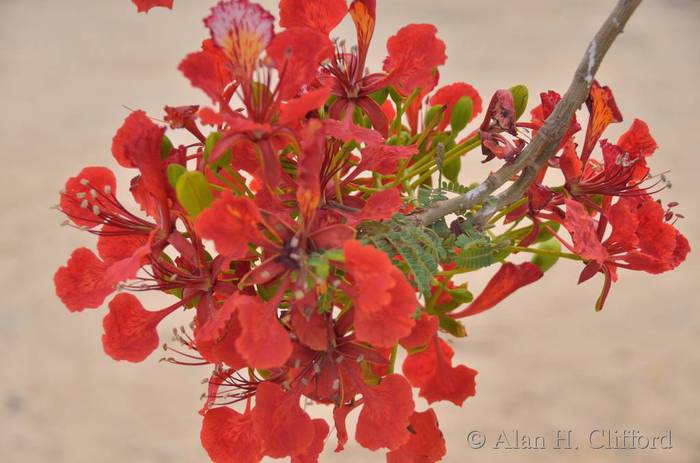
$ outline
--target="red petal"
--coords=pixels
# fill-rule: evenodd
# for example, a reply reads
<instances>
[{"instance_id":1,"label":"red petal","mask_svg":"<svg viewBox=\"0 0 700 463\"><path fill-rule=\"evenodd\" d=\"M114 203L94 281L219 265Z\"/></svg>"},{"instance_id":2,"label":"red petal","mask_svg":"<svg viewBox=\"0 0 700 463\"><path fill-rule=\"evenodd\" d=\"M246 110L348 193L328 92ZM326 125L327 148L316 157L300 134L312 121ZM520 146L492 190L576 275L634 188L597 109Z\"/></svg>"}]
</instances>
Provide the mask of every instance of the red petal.
<instances>
[{"instance_id":1,"label":"red petal","mask_svg":"<svg viewBox=\"0 0 700 463\"><path fill-rule=\"evenodd\" d=\"M417 152L416 146L396 146L380 144L374 144L366 147L362 151L362 159L357 169L360 171L373 171L385 175L394 174L399 162L409 158Z\"/></svg>"},{"instance_id":2,"label":"red petal","mask_svg":"<svg viewBox=\"0 0 700 463\"><path fill-rule=\"evenodd\" d=\"M358 418L356 430L356 439L359 444L371 450L377 450L381 448L396 449L406 442L410 436L408 430L409 420L414 411L414 405L411 388L405 378L397 374L392 374L385 377L378 386L369 388L372 391L364 391L364 404Z\"/></svg>"},{"instance_id":3,"label":"red petal","mask_svg":"<svg viewBox=\"0 0 700 463\"><path fill-rule=\"evenodd\" d=\"M54 277L56 293L69 310L73 312L101 306L105 298L114 291L114 286L106 282L105 275L108 266L97 257L93 252L86 248L78 248L72 254L66 265L58 269Z\"/></svg>"},{"instance_id":4,"label":"red petal","mask_svg":"<svg viewBox=\"0 0 700 463\"><path fill-rule=\"evenodd\" d=\"M295 303L292 310L291 321L294 332L298 337L300 342L311 349L324 352L327 350L329 341L328 332L328 322L326 318L318 312L316 299L315 295L309 294L302 300Z\"/></svg>"},{"instance_id":5,"label":"red petal","mask_svg":"<svg viewBox=\"0 0 700 463\"><path fill-rule=\"evenodd\" d=\"M162 7L172 9L173 4L173 0L131 0L137 7L137 12L141 13L142 12L147 13L151 9L155 7Z\"/></svg>"},{"instance_id":6,"label":"red petal","mask_svg":"<svg viewBox=\"0 0 700 463\"><path fill-rule=\"evenodd\" d=\"M449 125L454 105L463 97L469 97L473 102L472 113L469 122L475 119L483 110L481 97L477 90L469 84L460 82L445 86L439 89L430 99L430 105L446 105L447 108L438 130L443 130Z\"/></svg>"},{"instance_id":7,"label":"red petal","mask_svg":"<svg viewBox=\"0 0 700 463\"><path fill-rule=\"evenodd\" d=\"M346 14L347 10L347 5L345 0L317 0L313 1L303 0L281 0L279 5L280 11L280 26L285 28L302 27L313 29L322 33L327 36L342 20Z\"/></svg>"},{"instance_id":8,"label":"red petal","mask_svg":"<svg viewBox=\"0 0 700 463\"><path fill-rule=\"evenodd\" d=\"M350 14L356 27L358 46L361 57L361 61L363 64L374 32L376 19L376 0L354 0L349 9Z\"/></svg>"},{"instance_id":9,"label":"red petal","mask_svg":"<svg viewBox=\"0 0 700 463\"><path fill-rule=\"evenodd\" d=\"M103 218L95 214L95 212L108 211L114 206L107 198L116 194L116 181L113 172L105 167L85 167L77 176L69 178L66 183L60 199L60 209L77 225L91 228L104 223ZM98 207L96 211L93 206Z\"/></svg>"},{"instance_id":10,"label":"red petal","mask_svg":"<svg viewBox=\"0 0 700 463\"><path fill-rule=\"evenodd\" d=\"M580 177L583 171L583 165L576 152L576 145L573 141L569 141L564 147L560 160L560 167L567 181L570 182Z\"/></svg>"},{"instance_id":11,"label":"red petal","mask_svg":"<svg viewBox=\"0 0 700 463\"><path fill-rule=\"evenodd\" d=\"M400 192L397 188L381 191L371 195L360 212L350 218L348 223L352 225L357 224L363 221L378 221L390 218L399 211L403 204Z\"/></svg>"},{"instance_id":12,"label":"red petal","mask_svg":"<svg viewBox=\"0 0 700 463\"><path fill-rule=\"evenodd\" d=\"M437 332L439 324L438 318L427 314L423 312L420 319L416 323L409 336L402 338L400 342L402 346L408 351L418 350L424 348L433 339Z\"/></svg>"},{"instance_id":13,"label":"red petal","mask_svg":"<svg viewBox=\"0 0 700 463\"><path fill-rule=\"evenodd\" d=\"M230 191L226 190L221 194L219 198L200 214L195 221L196 230L202 238L213 240L217 251L221 254L234 259L240 259L246 256L248 252L248 243L258 243L262 237L257 228L258 224L261 220L258 210L253 201L244 197L235 197Z\"/></svg>"},{"instance_id":14,"label":"red petal","mask_svg":"<svg viewBox=\"0 0 700 463\"><path fill-rule=\"evenodd\" d=\"M608 86L601 87L597 81L594 81L592 85L587 103L590 115L587 131L581 157L584 161L587 160L594 147L605 130L611 123L621 122L623 119L614 99L612 92Z\"/></svg>"},{"instance_id":15,"label":"red petal","mask_svg":"<svg viewBox=\"0 0 700 463\"><path fill-rule=\"evenodd\" d=\"M502 265L497 272L488 283L480 295L471 303L467 309L454 315L456 317L471 316L482 312L492 308L520 288L538 280L544 275L540 268L530 262L526 262L518 265L508 262Z\"/></svg>"},{"instance_id":16,"label":"red petal","mask_svg":"<svg viewBox=\"0 0 700 463\"><path fill-rule=\"evenodd\" d=\"M352 240L345 243L345 267L358 292L355 302L354 326L357 339L371 344L377 347L392 347L399 339L408 335L415 323L413 316L418 305L413 289L404 276L391 262L386 254L370 246L362 246L358 241Z\"/></svg>"},{"instance_id":17,"label":"red petal","mask_svg":"<svg viewBox=\"0 0 700 463\"><path fill-rule=\"evenodd\" d=\"M658 146L655 140L650 133L648 126L645 122L635 118L629 130L622 135L619 139L617 145L622 149L628 153L634 158L643 157L649 157L657 150Z\"/></svg>"},{"instance_id":18,"label":"red petal","mask_svg":"<svg viewBox=\"0 0 700 463\"><path fill-rule=\"evenodd\" d=\"M348 118L342 121L338 121L331 119L325 119L323 122L325 131L327 135L345 142L354 141L358 143L364 143L368 145L375 145L383 143L384 139L378 131L361 127L354 124Z\"/></svg>"},{"instance_id":19,"label":"red petal","mask_svg":"<svg viewBox=\"0 0 700 463\"><path fill-rule=\"evenodd\" d=\"M169 308L155 312L146 311L138 299L131 294L120 293L109 304L109 313L104 317L103 322L104 333L102 339L104 351L115 360L124 360L132 362L141 362L159 346L159 339L156 327L163 318L172 312L175 308Z\"/></svg>"},{"instance_id":20,"label":"red petal","mask_svg":"<svg viewBox=\"0 0 700 463\"><path fill-rule=\"evenodd\" d=\"M292 98L298 94L301 88L315 80L319 68L319 64L333 56L333 45L326 34L304 27L299 27L286 30L276 35L267 48L267 55L273 61L281 76L280 89L280 97L285 100ZM304 2L309 5L314 5L319 2Z\"/></svg>"},{"instance_id":21,"label":"red petal","mask_svg":"<svg viewBox=\"0 0 700 463\"><path fill-rule=\"evenodd\" d=\"M220 2L211 9L211 15L204 20L211 33L213 41L229 58L235 75L242 80L250 79L259 57L272 40L274 36L274 17L258 4L251 3L247 0L227 0Z\"/></svg>"},{"instance_id":22,"label":"red petal","mask_svg":"<svg viewBox=\"0 0 700 463\"><path fill-rule=\"evenodd\" d=\"M315 425L307 413L302 410L299 405L299 394L294 392L285 392L279 385L269 382L263 382L258 387L256 397L256 405L252 413L254 429L263 440L265 448L265 454L273 458L280 458L302 454L312 445L315 435Z\"/></svg>"},{"instance_id":23,"label":"red petal","mask_svg":"<svg viewBox=\"0 0 700 463\"><path fill-rule=\"evenodd\" d=\"M403 366L404 374L413 387L420 387L420 396L425 398L430 403L438 401L449 401L461 406L466 399L475 395L475 378L478 372L463 365L452 366L453 351L443 340L435 337L426 350L406 357Z\"/></svg>"},{"instance_id":24,"label":"red petal","mask_svg":"<svg viewBox=\"0 0 700 463\"><path fill-rule=\"evenodd\" d=\"M261 439L253 429L251 415L247 413L243 415L228 407L220 407L208 411L204 416L200 437L201 442L211 460L217 463L257 463L263 459L263 445Z\"/></svg>"},{"instance_id":25,"label":"red petal","mask_svg":"<svg viewBox=\"0 0 700 463\"><path fill-rule=\"evenodd\" d=\"M224 95L225 88L233 81L233 76L228 66L228 61L226 57L218 48L214 47L212 41L208 40L202 44L202 51L189 54L180 64L178 68L194 87L201 89L215 102L225 100Z\"/></svg>"},{"instance_id":26,"label":"red petal","mask_svg":"<svg viewBox=\"0 0 700 463\"><path fill-rule=\"evenodd\" d=\"M593 260L602 265L608 258L608 252L597 237L597 226L593 219L582 204L574 200L566 199L566 216L563 224L572 236L574 247L574 252L586 260Z\"/></svg>"},{"instance_id":27,"label":"red petal","mask_svg":"<svg viewBox=\"0 0 700 463\"><path fill-rule=\"evenodd\" d=\"M301 454L291 457L291 463L317 463L319 456L323 450L325 444L325 440L328 435L330 428L324 419L315 419L311 421L315 427L314 438L310 446Z\"/></svg>"},{"instance_id":28,"label":"red petal","mask_svg":"<svg viewBox=\"0 0 700 463\"><path fill-rule=\"evenodd\" d=\"M160 200L166 197L167 182L161 157L161 147L164 135L165 129L152 122L145 112L139 110L131 113L125 120L122 126L113 137L112 152L119 164L125 167L137 167L141 173L145 188L154 196Z\"/></svg>"},{"instance_id":29,"label":"red petal","mask_svg":"<svg viewBox=\"0 0 700 463\"><path fill-rule=\"evenodd\" d=\"M439 424L435 413L431 408L423 412L416 412L411 416L410 425L412 431L410 439L402 446L387 454L387 463L435 463L441 460L446 454L446 450L444 437L439 428Z\"/></svg>"},{"instance_id":30,"label":"red petal","mask_svg":"<svg viewBox=\"0 0 700 463\"><path fill-rule=\"evenodd\" d=\"M266 369L280 367L287 361L292 352L292 344L288 334L277 319L277 302L269 303L260 302L258 298L250 296L237 294L233 296L241 328L241 334L236 341L236 347L240 353L248 362L251 367L258 369Z\"/></svg>"},{"instance_id":31,"label":"red petal","mask_svg":"<svg viewBox=\"0 0 700 463\"><path fill-rule=\"evenodd\" d=\"M434 25L424 24L411 24L399 30L397 34L389 38L387 44L388 56L384 62L384 69L389 75L389 82L395 86L399 92L405 95L411 94L418 86L426 93L435 86L435 69L446 62L445 43L436 37L437 30Z\"/></svg>"},{"instance_id":32,"label":"red petal","mask_svg":"<svg viewBox=\"0 0 700 463\"><path fill-rule=\"evenodd\" d=\"M118 233L114 226L106 225L102 228L102 232L108 232L99 236L97 245L98 253L105 263L112 263L132 257L136 253L138 249L144 246L148 241L150 235L141 233L121 234L111 234L109 232Z\"/></svg>"},{"instance_id":33,"label":"red petal","mask_svg":"<svg viewBox=\"0 0 700 463\"><path fill-rule=\"evenodd\" d=\"M330 95L330 89L326 87L322 87L306 93L285 103L280 110L280 116L278 122L281 125L293 125L297 123L302 119L310 112L323 106Z\"/></svg>"},{"instance_id":34,"label":"red petal","mask_svg":"<svg viewBox=\"0 0 700 463\"><path fill-rule=\"evenodd\" d=\"M342 405L342 406L334 408L333 415L338 443L334 452L341 452L348 441L348 434L346 420L349 413L353 411L356 406L348 406Z\"/></svg>"}]
</instances>

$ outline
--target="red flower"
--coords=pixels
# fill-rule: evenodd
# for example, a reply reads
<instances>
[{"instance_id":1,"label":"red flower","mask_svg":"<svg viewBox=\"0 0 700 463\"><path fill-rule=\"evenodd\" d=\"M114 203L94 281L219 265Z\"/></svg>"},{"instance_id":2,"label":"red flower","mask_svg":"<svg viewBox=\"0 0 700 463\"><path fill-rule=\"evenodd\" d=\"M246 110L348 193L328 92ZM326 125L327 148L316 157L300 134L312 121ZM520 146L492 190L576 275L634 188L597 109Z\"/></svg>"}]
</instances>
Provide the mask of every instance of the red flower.
<instances>
[{"instance_id":1,"label":"red flower","mask_svg":"<svg viewBox=\"0 0 700 463\"><path fill-rule=\"evenodd\" d=\"M172 10L173 0L131 0L137 7L137 12L141 13L142 12L147 13L151 9L155 7L164 7Z\"/></svg>"},{"instance_id":2,"label":"red flower","mask_svg":"<svg viewBox=\"0 0 700 463\"><path fill-rule=\"evenodd\" d=\"M253 428L251 413L241 414L227 406L208 410L204 416L200 435L201 443L214 463L257 463L262 460L264 453L264 447L260 438Z\"/></svg>"},{"instance_id":3,"label":"red flower","mask_svg":"<svg viewBox=\"0 0 700 463\"><path fill-rule=\"evenodd\" d=\"M344 247L345 255L344 267L352 281L352 288L345 288L352 296L354 303L354 319L355 333L358 340L367 342L377 347L392 347L401 338L409 334L416 321L412 317L418 306L414 290L400 271L392 265L387 255L370 246L363 246L359 242L353 240L346 242Z\"/></svg>"},{"instance_id":4,"label":"red flower","mask_svg":"<svg viewBox=\"0 0 700 463\"><path fill-rule=\"evenodd\" d=\"M287 28L300 27L310 28L318 31L327 36L342 20L345 16L347 12L347 5L345 0L318 0L314 1L300 0L281 0L279 5L280 11L280 26Z\"/></svg>"},{"instance_id":5,"label":"red flower","mask_svg":"<svg viewBox=\"0 0 700 463\"><path fill-rule=\"evenodd\" d=\"M572 200L566 200L567 211L563 224L572 236L573 246L561 241L585 261L586 265L579 278L579 283L586 281L598 272L604 273L605 278L604 285L596 305L596 310L601 310L609 292L611 285L617 279L616 268L642 270L653 274L665 272L674 268L684 261L690 249L687 239L670 224L666 222L666 214L661 205L646 194L642 193L636 196L622 197L606 211L606 217L612 227L612 232L606 240L601 242L600 236L604 236L606 222L600 227L580 203Z\"/></svg>"},{"instance_id":6,"label":"red flower","mask_svg":"<svg viewBox=\"0 0 700 463\"><path fill-rule=\"evenodd\" d=\"M109 312L103 320L104 333L102 337L102 341L105 352L115 360L124 360L132 362L141 362L159 346L159 339L156 327L164 318L184 304L179 302L167 308L154 312L146 311L137 298L129 294L122 293L117 295L109 304Z\"/></svg>"},{"instance_id":7,"label":"red flower","mask_svg":"<svg viewBox=\"0 0 700 463\"><path fill-rule=\"evenodd\" d=\"M543 275L541 269L532 263L526 262L518 265L508 262L503 264L489 282L482 292L467 308L460 312L451 315L452 317L457 318L474 315L487 310L495 306L511 294L520 288L539 280Z\"/></svg>"},{"instance_id":8,"label":"red flower","mask_svg":"<svg viewBox=\"0 0 700 463\"><path fill-rule=\"evenodd\" d=\"M452 402L460 407L466 399L475 395L475 378L478 372L463 365L452 366L453 350L439 336L434 336L425 350L407 356L403 364L403 373L413 386L420 389L419 395L431 403L444 400Z\"/></svg>"},{"instance_id":9,"label":"red flower","mask_svg":"<svg viewBox=\"0 0 700 463\"><path fill-rule=\"evenodd\" d=\"M387 463L435 463L442 460L446 453L445 441L442 433L439 428L437 417L433 409L428 409L423 412L414 412L410 420L410 430L411 434L409 440L403 445L397 449L392 451L387 454Z\"/></svg>"},{"instance_id":10,"label":"red flower","mask_svg":"<svg viewBox=\"0 0 700 463\"><path fill-rule=\"evenodd\" d=\"M376 450L381 448L396 449L405 443L410 437L408 430L409 420L414 410L414 403L412 398L411 389L405 378L399 375L394 374L384 377L379 385L375 387L364 386L362 389L363 393L364 404L358 418L355 438L359 444L371 450Z\"/></svg>"}]
</instances>

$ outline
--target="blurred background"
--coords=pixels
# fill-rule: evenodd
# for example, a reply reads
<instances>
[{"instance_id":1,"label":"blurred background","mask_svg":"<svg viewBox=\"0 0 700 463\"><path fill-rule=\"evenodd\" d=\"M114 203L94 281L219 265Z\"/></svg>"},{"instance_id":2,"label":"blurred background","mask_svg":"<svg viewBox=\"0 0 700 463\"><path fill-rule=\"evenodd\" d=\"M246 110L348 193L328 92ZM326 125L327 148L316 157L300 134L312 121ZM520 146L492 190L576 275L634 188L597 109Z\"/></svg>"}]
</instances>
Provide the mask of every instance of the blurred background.
<instances>
[{"instance_id":1,"label":"blurred background","mask_svg":"<svg viewBox=\"0 0 700 463\"><path fill-rule=\"evenodd\" d=\"M0 237L0 337L3 351L0 363L0 453L2 462L206 462L199 442L201 381L207 370L158 364L157 357L139 365L114 362L103 354L100 341L103 309L71 315L53 295L52 275L77 245L94 246L91 236L58 227L63 217L51 209L65 180L85 165L116 166L110 154L111 138L130 108L142 108L158 118L164 105L209 103L175 70L180 60L207 34L201 22L213 0L176 0L174 11L158 9L140 16L128 0L0 0L0 132L2 233ZM455 344L458 360L478 370L478 393L460 408L437 405L449 452L445 462L700 462L700 348L700 315L696 290L700 259L696 251L678 271L658 276L622 271L602 314L592 310L602 282L599 277L577 287L579 264L561 263L538 283L519 292L496 309L467 321L469 337ZM385 55L385 39L407 22L432 22L448 45L448 63L441 71L443 84L463 80L478 87L486 101L495 90L523 82L534 94L551 89L564 92L589 40L612 7L614 0L430 0L385 0L378 2L378 24L370 61L376 70ZM612 49L597 77L612 88L626 121L607 132L614 140L636 116L648 122L660 147L651 164L657 173L669 170L674 187L661 193L662 200L681 202L678 211L688 216L678 224L695 247L700 233L697 202L700 49L700 3L696 0L646 0ZM672 430L672 450L590 450L586 444L587 435L594 429L638 430L647 436ZM547 436L549 450L490 449L501 431ZM384 461L382 454L370 455L352 444L345 454L335 455L333 434L321 462ZM557 430L571 431L582 444L579 450L552 450L549 437ZM475 154L464 165L464 179L480 180L488 170ZM474 451L467 444L467 434L479 429L488 437L486 448ZM493 269L470 279L472 290L480 291ZM346 23L334 33L354 41L351 28ZM274 0L261 2L276 13ZM119 178L124 193L128 176ZM146 300L157 309L158 299Z\"/></svg>"}]
</instances>

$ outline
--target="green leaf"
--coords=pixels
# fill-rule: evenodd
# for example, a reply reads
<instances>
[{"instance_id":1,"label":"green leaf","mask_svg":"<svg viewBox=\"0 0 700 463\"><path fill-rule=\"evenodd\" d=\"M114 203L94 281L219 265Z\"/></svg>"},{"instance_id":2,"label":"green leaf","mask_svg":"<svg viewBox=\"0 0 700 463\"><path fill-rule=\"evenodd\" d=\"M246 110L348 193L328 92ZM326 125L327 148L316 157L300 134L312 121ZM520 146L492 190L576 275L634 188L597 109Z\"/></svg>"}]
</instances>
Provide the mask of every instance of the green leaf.
<instances>
[{"instance_id":1,"label":"green leaf","mask_svg":"<svg viewBox=\"0 0 700 463\"><path fill-rule=\"evenodd\" d=\"M176 186L176 194L179 202L191 217L194 218L206 208L210 205L213 200L213 195L209 184L204 175L200 172L186 172L179 176Z\"/></svg>"},{"instance_id":2,"label":"green leaf","mask_svg":"<svg viewBox=\"0 0 700 463\"><path fill-rule=\"evenodd\" d=\"M516 113L516 119L519 119L523 115L526 110L528 102L529 94L528 88L524 84L513 86L510 90L513 96Z\"/></svg>"},{"instance_id":3,"label":"green leaf","mask_svg":"<svg viewBox=\"0 0 700 463\"><path fill-rule=\"evenodd\" d=\"M186 167L182 165L173 163L168 165L166 172L168 180L170 184L173 188L176 188L178 180L183 174L187 172Z\"/></svg>"},{"instance_id":4,"label":"green leaf","mask_svg":"<svg viewBox=\"0 0 700 463\"><path fill-rule=\"evenodd\" d=\"M457 134L465 128L471 118L473 111L473 102L470 97L464 96L459 99L452 110L451 119L451 129L453 134Z\"/></svg>"},{"instance_id":5,"label":"green leaf","mask_svg":"<svg viewBox=\"0 0 700 463\"><path fill-rule=\"evenodd\" d=\"M215 147L218 142L222 137L221 133L217 132L213 132L206 138L203 155L205 162L209 163L209 159ZM217 159L208 165L214 170L218 170L218 168L231 164L230 163L232 155L232 151L233 150L229 149Z\"/></svg>"}]
</instances>

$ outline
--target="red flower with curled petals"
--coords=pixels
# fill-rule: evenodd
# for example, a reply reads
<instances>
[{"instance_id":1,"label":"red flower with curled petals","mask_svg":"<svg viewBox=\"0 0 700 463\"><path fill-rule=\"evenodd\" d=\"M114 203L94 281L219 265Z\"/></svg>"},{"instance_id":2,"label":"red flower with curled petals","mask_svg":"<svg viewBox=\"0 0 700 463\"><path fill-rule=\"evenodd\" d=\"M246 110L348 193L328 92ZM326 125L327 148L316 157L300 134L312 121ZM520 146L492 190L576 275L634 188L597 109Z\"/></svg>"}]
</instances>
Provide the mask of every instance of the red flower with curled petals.
<instances>
[{"instance_id":1,"label":"red flower with curled petals","mask_svg":"<svg viewBox=\"0 0 700 463\"><path fill-rule=\"evenodd\" d=\"M409 352L426 348L436 334L439 326L439 319L422 311L420 319L416 323L410 334L400 340L401 346Z\"/></svg>"},{"instance_id":2,"label":"red flower with curled petals","mask_svg":"<svg viewBox=\"0 0 700 463\"><path fill-rule=\"evenodd\" d=\"M288 359L292 352L292 344L288 333L282 326L277 318L277 299L269 302L262 302L256 297L244 295L238 293L232 296L233 300L229 303L234 305L241 328L241 333L236 342L236 347L239 353L247 360L248 364L257 369L268 369L282 366Z\"/></svg>"},{"instance_id":3,"label":"red flower with curled petals","mask_svg":"<svg viewBox=\"0 0 700 463\"><path fill-rule=\"evenodd\" d=\"M285 391L279 385L269 382L263 382L258 387L256 397L256 405L252 413L252 420L255 431L263 440L266 455L275 458L300 455L307 451L314 441L316 426L309 416L299 405L300 393L293 391Z\"/></svg>"},{"instance_id":4,"label":"red flower with curled petals","mask_svg":"<svg viewBox=\"0 0 700 463\"><path fill-rule=\"evenodd\" d=\"M200 437L202 445L213 462L218 463L257 463L262 460L264 453L263 443L255 431L252 424L252 417L250 413L241 414L229 407L219 407L207 411L203 419Z\"/></svg>"},{"instance_id":5,"label":"red flower with curled petals","mask_svg":"<svg viewBox=\"0 0 700 463\"><path fill-rule=\"evenodd\" d=\"M280 26L287 28L303 27L312 29L318 31L327 36L342 20L345 16L347 12L347 4L345 0L317 0L313 1L303 0L281 0L279 5L280 11Z\"/></svg>"},{"instance_id":6,"label":"red flower with curled petals","mask_svg":"<svg viewBox=\"0 0 700 463\"><path fill-rule=\"evenodd\" d=\"M87 248L77 248L71 255L66 265L59 268L54 277L56 293L62 301L71 312L81 311L87 308L96 308L102 305L106 297L114 291L114 285L105 280L105 273L109 266Z\"/></svg>"},{"instance_id":7,"label":"red flower with curled petals","mask_svg":"<svg viewBox=\"0 0 700 463\"><path fill-rule=\"evenodd\" d=\"M258 209L253 201L244 197L237 197L227 190L205 210L199 214L195 222L195 228L202 238L212 240L219 253L233 259L240 259L246 256L248 252L248 243L261 243L262 237L258 229L261 219Z\"/></svg>"},{"instance_id":8,"label":"red flower with curled petals","mask_svg":"<svg viewBox=\"0 0 700 463\"><path fill-rule=\"evenodd\" d=\"M179 302L167 308L154 312L146 311L136 297L130 294L123 293L117 295L109 304L109 313L104 317L103 322L104 333L102 337L102 342L105 353L116 360L125 360L131 362L141 362L159 346L159 339L156 327L164 318L184 304Z\"/></svg>"},{"instance_id":9,"label":"red flower with curled petals","mask_svg":"<svg viewBox=\"0 0 700 463\"><path fill-rule=\"evenodd\" d=\"M431 403L438 401L449 401L460 407L466 399L475 395L476 391L475 378L478 372L463 365L452 366L452 358L454 353L450 346L435 335L424 351L408 355L404 361L402 370L411 385L420 389L419 395Z\"/></svg>"},{"instance_id":10,"label":"red flower with curled petals","mask_svg":"<svg viewBox=\"0 0 700 463\"><path fill-rule=\"evenodd\" d=\"M188 55L183 59L178 68L194 87L198 88L203 91L215 102L222 102L227 100L229 96L226 91L233 80L233 75L228 65L228 60L225 54L209 40L205 40L202 44L202 50Z\"/></svg>"},{"instance_id":11,"label":"red flower with curled petals","mask_svg":"<svg viewBox=\"0 0 700 463\"><path fill-rule=\"evenodd\" d=\"M417 88L421 88L425 94L434 87L436 70L438 66L442 65L446 62L445 45L443 41L437 38L435 26L428 24L411 24L400 29L397 34L389 38L387 44L388 56L385 60L383 68L388 75L388 82L404 95L409 95Z\"/></svg>"},{"instance_id":12,"label":"red flower with curled petals","mask_svg":"<svg viewBox=\"0 0 700 463\"><path fill-rule=\"evenodd\" d=\"M62 192L60 200L60 208L76 225L90 228L101 225L104 221L100 214L113 206L109 202L100 200L107 195L111 196L116 193L116 180L112 171L105 167L86 167L76 176L68 179Z\"/></svg>"},{"instance_id":13,"label":"red flower with curled petals","mask_svg":"<svg viewBox=\"0 0 700 463\"><path fill-rule=\"evenodd\" d=\"M214 43L224 52L229 59L233 72L237 79L247 81L251 78L259 57L272 40L274 36L274 17L258 4L251 3L247 0L224 0L211 9L211 15L204 20L205 24L210 30Z\"/></svg>"},{"instance_id":14,"label":"red flower with curled petals","mask_svg":"<svg viewBox=\"0 0 700 463\"><path fill-rule=\"evenodd\" d=\"M412 317L418 305L414 290L400 271L391 262L387 255L373 247L361 245L358 241L350 240L344 244L345 260L343 265L353 282L353 288L346 288L353 298L355 309L354 320L355 332L357 339L371 344L377 347L392 347L401 338L409 334L416 321Z\"/></svg>"},{"instance_id":15,"label":"red flower with curled petals","mask_svg":"<svg viewBox=\"0 0 700 463\"><path fill-rule=\"evenodd\" d=\"M411 435L408 441L396 450L392 451L387 454L387 463L435 463L441 460L446 454L446 450L444 437L439 428L437 417L433 409L428 409L423 412L414 412L410 420L410 428Z\"/></svg>"},{"instance_id":16,"label":"red flower with curled petals","mask_svg":"<svg viewBox=\"0 0 700 463\"><path fill-rule=\"evenodd\" d=\"M297 455L293 455L291 459L291 463L317 463L319 456L323 450L325 444L325 440L328 435L330 428L324 419L314 419L312 421L315 430L314 434L314 438L311 444L303 453Z\"/></svg>"},{"instance_id":17,"label":"red flower with curled petals","mask_svg":"<svg viewBox=\"0 0 700 463\"><path fill-rule=\"evenodd\" d=\"M438 128L441 132L450 124L452 112L456 103L463 97L469 97L472 102L472 113L468 122L473 120L483 111L482 100L479 93L474 87L466 83L460 82L444 86L437 90L430 99L430 105L445 105L446 109L441 122Z\"/></svg>"},{"instance_id":18,"label":"red flower with curled petals","mask_svg":"<svg viewBox=\"0 0 700 463\"><path fill-rule=\"evenodd\" d=\"M153 8L158 7L162 7L172 9L173 4L173 0L131 0L137 7L137 12L142 13L147 13Z\"/></svg>"},{"instance_id":19,"label":"red flower with curled petals","mask_svg":"<svg viewBox=\"0 0 700 463\"><path fill-rule=\"evenodd\" d=\"M363 391L364 404L358 418L355 437L358 443L369 450L377 450L381 448L396 449L405 443L410 437L408 430L409 420L414 411L414 404L410 386L403 376L396 374L392 374L383 378L380 384L375 387L364 386Z\"/></svg>"},{"instance_id":20,"label":"red flower with curled petals","mask_svg":"<svg viewBox=\"0 0 700 463\"><path fill-rule=\"evenodd\" d=\"M616 104L613 94L610 88L606 86L601 86L595 79L591 87L587 105L590 115L587 131L581 157L584 164L585 164L599 139L607 127L612 123L621 122L623 119L622 115Z\"/></svg>"},{"instance_id":21,"label":"red flower with curled petals","mask_svg":"<svg viewBox=\"0 0 700 463\"><path fill-rule=\"evenodd\" d=\"M538 280L543 276L542 270L535 265L529 262L518 264L507 262L502 265L494 276L491 278L482 292L467 308L460 312L450 315L456 318L475 315L492 308L517 290Z\"/></svg>"}]
</instances>

